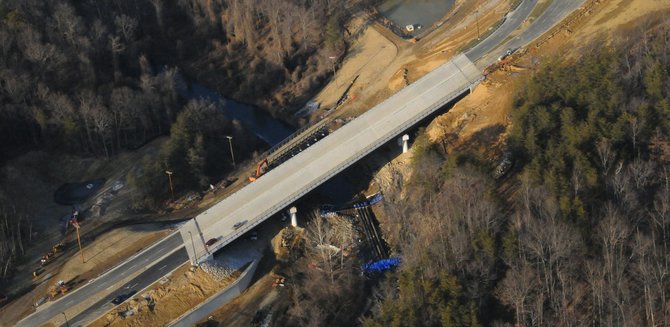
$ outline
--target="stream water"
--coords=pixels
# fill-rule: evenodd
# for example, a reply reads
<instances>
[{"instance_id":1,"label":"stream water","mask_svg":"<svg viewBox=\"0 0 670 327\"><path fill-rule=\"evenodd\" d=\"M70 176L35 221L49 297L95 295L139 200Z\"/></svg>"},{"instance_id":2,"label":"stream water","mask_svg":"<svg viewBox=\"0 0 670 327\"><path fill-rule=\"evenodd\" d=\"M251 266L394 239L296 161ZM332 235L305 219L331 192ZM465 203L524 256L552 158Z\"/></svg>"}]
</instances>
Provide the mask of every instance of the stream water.
<instances>
[{"instance_id":1,"label":"stream water","mask_svg":"<svg viewBox=\"0 0 670 327\"><path fill-rule=\"evenodd\" d=\"M188 85L188 87L181 87L179 91L180 95L187 99L193 99L202 98L211 100L222 104L220 106L227 118L238 120L246 128L268 144L269 146L273 146L277 144L293 133L295 129L283 122L271 116L271 115L257 107L240 103L226 98L218 92L197 83L188 83L183 76L180 77L183 83L178 83L181 85ZM338 174L316 189L318 193L332 203L342 203L350 200L359 191L358 186L355 186L348 182L343 174Z\"/></svg>"},{"instance_id":2,"label":"stream water","mask_svg":"<svg viewBox=\"0 0 670 327\"><path fill-rule=\"evenodd\" d=\"M180 83L180 85L188 85L188 87L181 87L179 90L180 95L187 99L195 99L199 98L208 99L221 104L220 107L227 118L237 120L246 128L270 146L276 145L294 132L296 130L287 124L271 116L271 115L257 107L237 102L233 100L227 99L218 92L197 83ZM180 78L184 81L184 76Z\"/></svg>"}]
</instances>

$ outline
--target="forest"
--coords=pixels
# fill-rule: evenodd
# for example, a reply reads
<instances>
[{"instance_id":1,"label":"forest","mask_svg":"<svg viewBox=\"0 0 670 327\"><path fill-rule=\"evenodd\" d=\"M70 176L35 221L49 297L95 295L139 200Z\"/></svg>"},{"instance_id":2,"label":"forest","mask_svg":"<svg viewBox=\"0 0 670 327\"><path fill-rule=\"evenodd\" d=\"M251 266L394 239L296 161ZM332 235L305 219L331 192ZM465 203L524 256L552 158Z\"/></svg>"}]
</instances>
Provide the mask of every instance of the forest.
<instances>
[{"instance_id":1,"label":"forest","mask_svg":"<svg viewBox=\"0 0 670 327\"><path fill-rule=\"evenodd\" d=\"M362 313L360 320L364 326L479 326L486 325L547 326L670 326L670 142L670 25L667 20L658 25L632 28L609 41L603 38L583 48L577 59L552 58L522 82L511 110L512 124L509 144L515 159L515 170L502 181L494 180L487 165L474 153L446 154L421 134L415 145L412 178L408 185L398 185L385 195L384 213L387 220L384 233L395 254L404 260L399 269L384 276L372 289L372 310ZM515 192L501 192L501 185L514 185Z\"/></svg>"},{"instance_id":2,"label":"forest","mask_svg":"<svg viewBox=\"0 0 670 327\"><path fill-rule=\"evenodd\" d=\"M175 186L182 190L201 190L218 180L232 168L226 135L235 137L234 150L241 161L264 145L236 122L225 117L216 103L201 99L189 99L184 91L194 81L221 92L224 96L256 105L291 123L292 111L301 106L327 79L335 64L346 51L344 24L350 11L364 5L363 1L348 2L352 7L345 8L339 0L286 1L263 0L176 0L90 0L74 1L0 0L0 139L0 165L29 151L43 151L55 155L110 158L124 151L132 151L161 136L170 136L157 158L146 158L139 164L146 173L128 182L144 186L144 194L134 200L132 206L137 209L155 209L157 204L168 197L165 178L155 176L168 168L184 172L175 175ZM31 227L26 210L15 205L16 196L0 175L0 277L6 278L12 265L23 253Z\"/></svg>"},{"instance_id":3,"label":"forest","mask_svg":"<svg viewBox=\"0 0 670 327\"><path fill-rule=\"evenodd\" d=\"M296 1L239 0L231 1L174 1L152 0L130 1L69 1L49 2L29 1L3 1L0 5L0 104L0 135L3 139L0 150L13 156L29 149L46 149L68 153L110 156L123 149L137 148L150 139L167 133L185 102L179 91L184 87L181 74L221 91L225 95L244 102L257 104L287 121L286 113L302 105L332 71L333 59L345 54L344 26L346 9L337 0ZM364 5L358 1L351 5Z\"/></svg>"}]
</instances>

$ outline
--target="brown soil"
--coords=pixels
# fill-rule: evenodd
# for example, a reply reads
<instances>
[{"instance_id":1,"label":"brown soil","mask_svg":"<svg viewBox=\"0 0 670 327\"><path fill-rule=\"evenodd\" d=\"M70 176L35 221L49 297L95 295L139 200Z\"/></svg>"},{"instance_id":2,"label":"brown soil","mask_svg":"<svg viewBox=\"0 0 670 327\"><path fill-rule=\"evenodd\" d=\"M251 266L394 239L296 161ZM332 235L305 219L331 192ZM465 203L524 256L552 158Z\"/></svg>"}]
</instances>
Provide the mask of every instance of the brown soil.
<instances>
[{"instance_id":1,"label":"brown soil","mask_svg":"<svg viewBox=\"0 0 670 327\"><path fill-rule=\"evenodd\" d=\"M558 55L571 57L579 55L581 46L590 42L600 35L611 36L610 32L623 28L627 28L631 23L640 19L646 19L650 15L659 15L670 10L670 3L661 1L629 0L615 0L607 1L589 0L582 8L571 15L555 28L544 35L528 47L529 51L502 69L495 72L476 88L474 92L459 102L445 114L438 117L430 124L427 130L432 140L442 139L445 133L458 133L458 139L448 146L450 150L465 148L483 153L485 158L494 159L498 157L505 145L505 137L510 123L508 114L513 96L519 86L517 82L521 76L531 73L545 58Z\"/></svg>"},{"instance_id":2,"label":"brown soil","mask_svg":"<svg viewBox=\"0 0 670 327\"><path fill-rule=\"evenodd\" d=\"M3 322L7 324L15 323L18 319L18 315L11 315L15 313L24 315L34 311L32 305L37 302L43 297L49 298L49 292L54 286L57 281L62 280L70 287L78 287L88 280L111 268L129 256L152 244L169 233L164 227L157 225L140 225L116 229L100 237L84 249L84 257L85 261L82 265L81 257L78 253L67 260L62 266L60 271L29 293L3 308ZM68 314L72 315L78 312L76 304L69 309ZM63 296L59 295L50 300L55 300ZM88 301L98 301L97 297ZM91 303L80 303L78 305L85 305ZM35 280L41 280L40 276Z\"/></svg>"},{"instance_id":3,"label":"brown soil","mask_svg":"<svg viewBox=\"0 0 670 327\"><path fill-rule=\"evenodd\" d=\"M14 204L29 215L33 230L30 246L26 248L25 260L15 267L16 273L10 282L2 285L3 291L10 295L34 284L35 288L0 309L0 324L10 324L32 310L33 302L42 297L53 284L61 271L65 274L61 279L77 275L62 269L63 265L75 256L79 260L76 236L72 228L63 236L61 218L71 213L72 207L55 204L53 200L54 191L62 184L68 182L78 182L103 177L107 179L104 187L82 204L81 227L82 246L87 247L94 241L93 236L100 229L114 222L132 217L128 212L127 204L134 191L127 183L125 177L144 156L155 155L165 138L159 138L138 150L121 154L110 160L86 158L70 156L55 156L41 152L28 153L7 163L1 170L8 185L12 185L12 198L18 199ZM104 260L100 257L93 258L96 264L84 266L70 265L80 271L87 271L76 280L83 283L83 277L97 275L116 263L114 259L121 259L125 254L118 254ZM64 242L66 246L65 251L56 255L44 268L40 269L39 258L47 253L59 242ZM112 192L111 187L117 180L125 186L117 192ZM37 269L41 272L37 278L33 278L32 273ZM145 240L136 245L141 247Z\"/></svg>"},{"instance_id":4,"label":"brown soil","mask_svg":"<svg viewBox=\"0 0 670 327\"><path fill-rule=\"evenodd\" d=\"M89 326L159 326L167 324L232 282L239 276L239 272L220 281L215 280L207 273L199 269L189 271L190 267L186 265L178 269L168 278L164 284L157 283L150 289L144 293L135 295L132 299L122 304L101 318L94 322ZM122 314L132 312L134 314L126 317Z\"/></svg>"},{"instance_id":5,"label":"brown soil","mask_svg":"<svg viewBox=\"0 0 670 327\"><path fill-rule=\"evenodd\" d=\"M477 21L469 14L476 8L480 10L479 21L480 31L485 31L501 18L509 7L509 1L501 0L478 0L474 1L459 1L441 25L430 32L416 43L412 43L399 37L377 23L366 21L358 24L355 28L360 30L360 37L354 41L341 67L336 73L334 78L316 97L322 108L312 115L313 120L317 119L338 99L355 76L360 75L350 91L349 100L338 110L340 116L355 116L367 110L431 70L445 62L469 40L476 37L477 33L476 25ZM407 69L407 79L403 78Z\"/></svg>"},{"instance_id":6,"label":"brown soil","mask_svg":"<svg viewBox=\"0 0 670 327\"><path fill-rule=\"evenodd\" d=\"M468 96L456 104L446 113L433 120L427 128L428 136L435 142L444 139L445 134L454 134L458 137L447 145L448 151L461 149L478 152L494 166L505 146L505 138L510 125L508 116L514 94L519 88L519 77L529 74L545 59L556 55L570 57L579 56L582 46L592 41L604 33L609 37L613 31L629 28L636 22L666 15L670 12L670 3L666 1L628 0L613 0L609 1L589 0L581 9L571 15L561 24L530 45L527 53L502 69L493 73ZM374 177L369 192L397 187L411 178L411 164L412 147L410 152L399 156L385 164ZM383 230L394 227L385 225L383 212L376 210L376 215ZM393 87L398 84L397 79L389 81L389 86ZM514 190L503 189L505 195ZM395 240L386 240L393 245Z\"/></svg>"},{"instance_id":7,"label":"brown soil","mask_svg":"<svg viewBox=\"0 0 670 327\"><path fill-rule=\"evenodd\" d=\"M235 299L220 308L211 314L209 318L204 321L214 321L218 323L218 326L251 326L257 311L261 310L266 314L277 311L279 307L283 307L287 306L290 300L285 288L274 285L275 278L281 277L273 272L278 269L276 258L280 261L280 258L291 256L287 253L288 248L281 246L282 235L281 230L277 229L278 230L269 242L275 256L266 256L262 259L256 272L256 276L257 280L253 281L249 288L242 294ZM301 231L296 231L299 236Z\"/></svg>"},{"instance_id":8,"label":"brown soil","mask_svg":"<svg viewBox=\"0 0 670 327\"><path fill-rule=\"evenodd\" d=\"M506 70L495 72L470 95L458 103L447 113L437 118L428 128L431 138L437 140L447 133L457 132L458 138L449 145L450 149L461 148L478 149L493 159L504 144L504 136L509 124L507 113L519 76L530 73L537 63L545 57L562 53L570 56L578 46L586 43L601 33L624 27L650 14L670 11L670 4L666 1L632 0L614 0L604 1L588 0L584 9L574 14L562 24L529 47L529 51ZM459 7L446 22L415 44L404 41L378 25L363 26L361 36L351 47L350 52L332 82L324 88L317 97L322 109L337 101L350 81L358 74L359 78L352 89L352 99L339 110L343 116L355 115L368 109L445 61L476 35L475 21L471 14L475 7L479 9L480 33L497 22L509 8L509 1L497 0L460 1ZM10 173L33 179L29 181L30 189L25 191L29 202L35 203L36 223L45 226L38 237L45 239L39 251L34 253L35 259L46 248L59 239L53 232L54 217L68 213L69 208L59 208L51 203L52 192L61 182L105 176L105 172L118 172L107 177L112 181L123 176L146 151L152 151L150 146L109 162L77 159L68 164L58 163L57 167L67 167L66 171L43 178L32 176L43 176L44 168L23 164L20 160L11 166ZM173 275L179 278L151 292L154 297L161 297L162 304L155 307L154 311L148 310L144 300L131 302L120 309L138 308L140 315L126 319L110 314L95 325L146 325L161 324L157 316L177 316L222 286L209 280L199 271L193 274L180 270ZM215 316L216 320L225 321L231 325L246 324L268 294L271 281L266 274L247 292L223 308ZM408 155L404 155L385 166L376 180L383 190L382 173L405 175ZM224 196L227 190L206 198L208 204L213 203ZM116 211L111 209L99 220L111 219ZM34 292L43 293L50 282L39 285ZM24 300L22 306L33 301L34 294ZM7 305L2 312L3 319L8 314ZM22 267L22 272L26 274L32 268ZM78 257L73 257L71 266L75 266ZM122 203L120 196L111 203ZM183 291L185 300L177 297ZM314 118L324 112L319 109ZM80 271L86 272L86 268L78 267Z\"/></svg>"}]
</instances>

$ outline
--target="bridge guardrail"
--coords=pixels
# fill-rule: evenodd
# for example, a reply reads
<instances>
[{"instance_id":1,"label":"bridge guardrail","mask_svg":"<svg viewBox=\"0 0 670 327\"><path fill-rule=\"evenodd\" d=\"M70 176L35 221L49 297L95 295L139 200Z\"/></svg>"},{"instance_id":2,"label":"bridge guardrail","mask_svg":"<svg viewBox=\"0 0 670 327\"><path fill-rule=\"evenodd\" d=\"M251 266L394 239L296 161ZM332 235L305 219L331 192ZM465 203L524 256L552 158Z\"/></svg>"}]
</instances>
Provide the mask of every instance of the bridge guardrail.
<instances>
[{"instance_id":1,"label":"bridge guardrail","mask_svg":"<svg viewBox=\"0 0 670 327\"><path fill-rule=\"evenodd\" d=\"M412 126L443 106L468 90L481 81L481 78L474 81L468 79L469 83L463 88L457 91L450 93L442 98L432 106L428 107L419 113L412 119L402 124L398 127L390 131L373 143L363 149L337 167L331 169L324 175L320 178L313 181L306 187L290 196L285 200L271 207L236 231L220 242L216 247L211 250L212 253L228 244L241 235L249 231L283 208L288 206L297 199L311 191L325 181L331 178L354 162L368 154L381 145L389 141L396 135ZM371 114L371 111L368 111L358 117L359 118ZM198 256L198 260L204 256L204 251ZM234 196L239 190L229 196ZM338 129L333 135L342 130ZM382 102L385 103L388 99Z\"/></svg>"}]
</instances>

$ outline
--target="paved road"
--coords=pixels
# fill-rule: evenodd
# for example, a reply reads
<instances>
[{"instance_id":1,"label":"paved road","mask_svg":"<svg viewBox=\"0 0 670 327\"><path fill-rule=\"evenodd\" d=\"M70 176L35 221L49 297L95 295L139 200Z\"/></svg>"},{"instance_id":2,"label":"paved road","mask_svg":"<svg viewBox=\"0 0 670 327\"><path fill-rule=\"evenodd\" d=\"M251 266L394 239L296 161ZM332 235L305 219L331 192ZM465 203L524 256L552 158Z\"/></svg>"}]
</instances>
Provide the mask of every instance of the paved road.
<instances>
[{"instance_id":1,"label":"paved road","mask_svg":"<svg viewBox=\"0 0 670 327\"><path fill-rule=\"evenodd\" d=\"M106 294L105 298L70 320L83 323L95 318L107 308L107 303L115 295L123 292L126 285L140 290L165 275L159 265L175 267L185 263L184 248L193 255L193 245L198 256L207 254L201 240L213 237L223 237L214 250L223 246L269 217L335 174L362 157L435 110L453 95L448 90L460 93L479 78L480 71L464 56L460 56L452 63L440 67L319 142L308 150L298 155L197 217L203 235L199 238L199 231L193 220L182 227L179 233L175 233L160 241L153 247L126 261L108 274L104 275L19 322L18 326L37 326L43 324L72 305L83 301L96 294ZM528 30L504 45L495 47L527 17L538 0L525 0L507 19L498 31L469 51L467 56L478 62L493 62L506 48L517 44L523 45L550 28L560 19L583 3L583 0L555 0L545 13ZM133 274L140 269L149 270L132 281L138 285L128 284L115 289L113 286L126 276ZM239 221L246 221L245 225L235 231L233 224ZM197 237L191 243L190 236ZM157 263L165 255L169 255Z\"/></svg>"},{"instance_id":2,"label":"paved road","mask_svg":"<svg viewBox=\"0 0 670 327\"><path fill-rule=\"evenodd\" d=\"M495 48L490 48L486 51L482 52L478 49L476 53L467 52L468 57L476 60L479 67L485 67L492 63L508 49L516 49L527 45L560 22L571 13L584 4L585 0L554 0L549 6L530 26L515 37L501 45ZM503 42L504 38L497 37Z\"/></svg>"},{"instance_id":3,"label":"paved road","mask_svg":"<svg viewBox=\"0 0 670 327\"><path fill-rule=\"evenodd\" d=\"M487 38L468 51L465 53L471 60L475 61L499 46L514 30L518 28L529 15L539 0L525 0L515 10L507 14L502 25ZM556 2L561 2L561 0L557 0Z\"/></svg>"},{"instance_id":4,"label":"paved road","mask_svg":"<svg viewBox=\"0 0 670 327\"><path fill-rule=\"evenodd\" d=\"M459 96L478 83L482 77L480 71L465 55L461 54L400 91L323 139L201 214L179 228L190 256L200 258L208 255L207 250L202 241L217 237L222 239L208 250L215 251L231 242L240 235L251 229L282 209L287 207L304 195L380 146L389 141L453 99ZM234 224L245 222L240 228L235 229Z\"/></svg>"},{"instance_id":5,"label":"paved road","mask_svg":"<svg viewBox=\"0 0 670 327\"><path fill-rule=\"evenodd\" d=\"M99 293L109 293L109 288L114 289L114 285L124 278L141 269L149 269L151 265L162 257L168 255L169 258L176 258L177 256L169 256L170 253L183 247L183 244L179 233L175 232L145 250L139 255L132 257L114 268L102 276L89 282L89 283L55 302L46 304L38 308L39 310L21 321L17 326L38 326L44 323L53 317L67 311L68 308L85 301ZM185 261L181 259L180 264Z\"/></svg>"},{"instance_id":6,"label":"paved road","mask_svg":"<svg viewBox=\"0 0 670 327\"><path fill-rule=\"evenodd\" d=\"M140 292L144 288L154 283L161 278L167 273L181 266L188 260L188 256L186 252L182 247L171 255L164 258L152 266L157 269L147 269L139 275L121 286L113 293L106 296L81 313L69 319L70 326L84 326L92 320L104 314L116 306L111 302L117 295L126 294L132 291Z\"/></svg>"}]
</instances>

